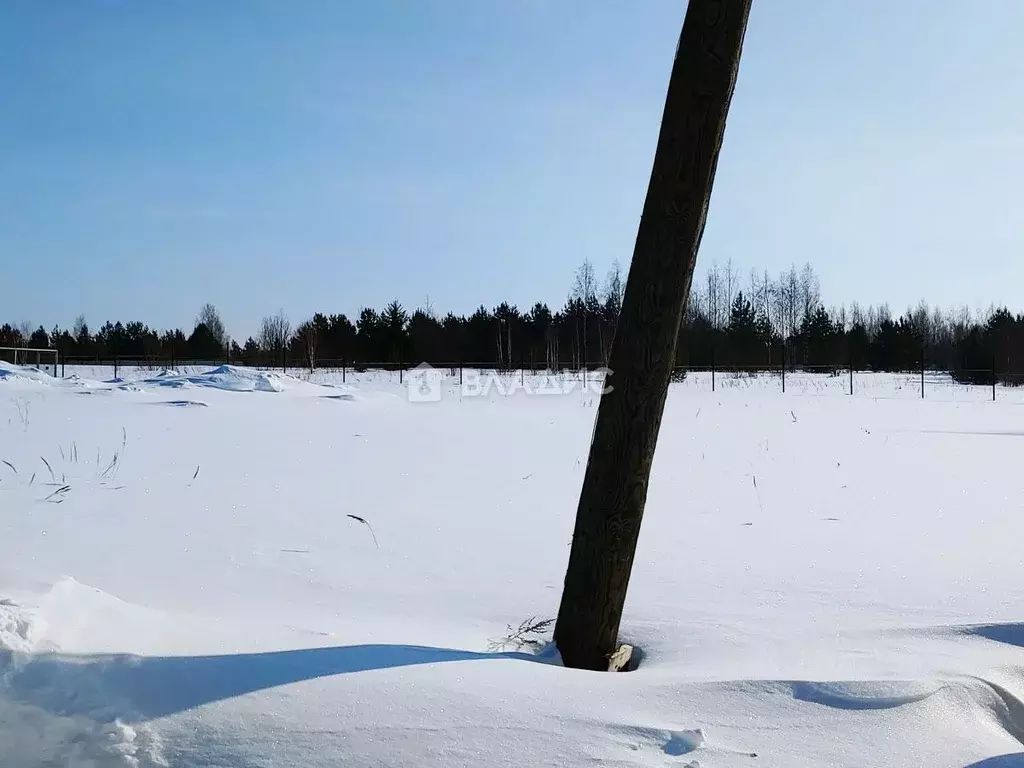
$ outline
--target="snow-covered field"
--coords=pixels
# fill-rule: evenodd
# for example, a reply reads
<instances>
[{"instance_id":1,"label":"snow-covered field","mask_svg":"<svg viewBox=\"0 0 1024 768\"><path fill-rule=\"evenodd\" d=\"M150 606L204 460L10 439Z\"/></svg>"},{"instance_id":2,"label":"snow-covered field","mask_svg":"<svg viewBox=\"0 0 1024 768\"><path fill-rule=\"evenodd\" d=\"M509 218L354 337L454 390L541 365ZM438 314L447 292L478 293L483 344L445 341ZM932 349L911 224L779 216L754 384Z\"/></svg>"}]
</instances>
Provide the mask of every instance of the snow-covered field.
<instances>
[{"instance_id":1,"label":"snow-covered field","mask_svg":"<svg viewBox=\"0 0 1024 768\"><path fill-rule=\"evenodd\" d=\"M320 374L305 379L237 369L160 373L75 370L63 381L0 363L0 759L2 767L511 766L929 766L1024 767L1024 391L961 387L931 375L923 401L916 376L857 375L852 398L847 377L788 376L785 395L774 377L711 379L696 375L673 387L664 419L623 627L623 639L643 649L643 664L631 674L588 673L562 668L550 651L492 650L511 624L555 615L597 401L592 390L510 376L468 395L447 377L438 402L410 403L396 373Z\"/></svg>"}]
</instances>

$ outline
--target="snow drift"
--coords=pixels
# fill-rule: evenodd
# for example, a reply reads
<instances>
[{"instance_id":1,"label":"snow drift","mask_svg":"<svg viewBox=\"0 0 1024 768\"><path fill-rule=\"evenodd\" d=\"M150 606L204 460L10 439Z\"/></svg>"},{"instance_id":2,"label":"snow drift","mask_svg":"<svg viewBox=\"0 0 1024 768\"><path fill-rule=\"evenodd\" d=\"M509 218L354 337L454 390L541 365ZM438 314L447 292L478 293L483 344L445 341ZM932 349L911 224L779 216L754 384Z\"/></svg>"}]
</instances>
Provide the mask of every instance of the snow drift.
<instances>
[{"instance_id":1,"label":"snow drift","mask_svg":"<svg viewBox=\"0 0 1024 768\"><path fill-rule=\"evenodd\" d=\"M862 397L794 377L784 396L769 377L713 392L697 377L671 389L621 633L645 654L639 670L624 674L580 673L504 642L510 625L556 612L596 403L589 395L457 397L449 381L439 403L407 403L397 377L369 377L344 390L229 368L137 379L137 391L102 384L91 398L39 378L0 380L0 535L0 766L36 767L273 766L829 766L902 765L1009 768L1024 761L1024 649L1019 450L1024 420L1018 393L1005 391L994 404L961 389L926 401L907 396L897 376L864 380ZM268 381L281 387L273 396L248 396Z\"/></svg>"}]
</instances>

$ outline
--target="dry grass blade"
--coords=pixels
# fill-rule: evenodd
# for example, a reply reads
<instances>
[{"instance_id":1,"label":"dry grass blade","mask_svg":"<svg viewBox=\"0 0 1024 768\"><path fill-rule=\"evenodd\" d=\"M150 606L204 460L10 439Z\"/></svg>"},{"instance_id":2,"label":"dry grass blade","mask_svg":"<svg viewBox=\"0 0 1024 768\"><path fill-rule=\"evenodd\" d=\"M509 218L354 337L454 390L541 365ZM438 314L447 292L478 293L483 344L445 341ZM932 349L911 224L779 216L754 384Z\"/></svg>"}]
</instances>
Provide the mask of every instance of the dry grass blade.
<instances>
[{"instance_id":1,"label":"dry grass blade","mask_svg":"<svg viewBox=\"0 0 1024 768\"><path fill-rule=\"evenodd\" d=\"M118 454L115 453L110 463L100 475L101 479L112 479L116 474L116 468L118 464Z\"/></svg>"},{"instance_id":2,"label":"dry grass blade","mask_svg":"<svg viewBox=\"0 0 1024 768\"><path fill-rule=\"evenodd\" d=\"M126 428L122 427L122 444L120 452L115 453L112 462L112 467L108 467L108 471L112 470L109 479L114 480L119 472L120 464L120 458L124 456L127 440ZM106 477L106 471L103 476Z\"/></svg>"},{"instance_id":3,"label":"dry grass blade","mask_svg":"<svg viewBox=\"0 0 1024 768\"><path fill-rule=\"evenodd\" d=\"M72 488L68 485L64 485L54 491L41 501L52 503L60 503L64 500L65 496Z\"/></svg>"},{"instance_id":4,"label":"dry grass blade","mask_svg":"<svg viewBox=\"0 0 1024 768\"><path fill-rule=\"evenodd\" d=\"M14 465L9 462L10 461L3 460L2 463L9 467L15 474L16 475L18 475L18 472Z\"/></svg>"},{"instance_id":5,"label":"dry grass blade","mask_svg":"<svg viewBox=\"0 0 1024 768\"><path fill-rule=\"evenodd\" d=\"M359 516L352 514L347 514L347 518L348 517L357 521L361 523L367 527L370 532L373 539L377 548L379 549L379 544L377 540L374 532L369 522L365 519Z\"/></svg>"},{"instance_id":6,"label":"dry grass blade","mask_svg":"<svg viewBox=\"0 0 1024 768\"><path fill-rule=\"evenodd\" d=\"M39 457L44 464L48 470L51 476L52 481L56 483L56 478L51 466L48 461L43 457Z\"/></svg>"},{"instance_id":7,"label":"dry grass blade","mask_svg":"<svg viewBox=\"0 0 1024 768\"><path fill-rule=\"evenodd\" d=\"M756 475L752 475L753 484L759 505L759 509L762 515L764 513L762 500L761 499L759 489L757 485L756 479Z\"/></svg>"},{"instance_id":8,"label":"dry grass blade","mask_svg":"<svg viewBox=\"0 0 1024 768\"><path fill-rule=\"evenodd\" d=\"M30 405L28 402L24 402L19 399L15 399L15 402L19 417L23 424L25 433L28 430L30 422L29 415Z\"/></svg>"}]
</instances>

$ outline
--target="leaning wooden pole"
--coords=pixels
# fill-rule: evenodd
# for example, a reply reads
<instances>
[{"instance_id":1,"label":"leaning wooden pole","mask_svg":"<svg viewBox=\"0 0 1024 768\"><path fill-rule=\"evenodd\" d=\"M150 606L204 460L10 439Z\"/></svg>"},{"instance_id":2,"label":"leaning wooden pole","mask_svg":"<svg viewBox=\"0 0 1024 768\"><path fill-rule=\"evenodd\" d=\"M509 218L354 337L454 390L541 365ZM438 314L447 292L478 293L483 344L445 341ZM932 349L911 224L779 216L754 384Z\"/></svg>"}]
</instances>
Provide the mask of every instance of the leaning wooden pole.
<instances>
[{"instance_id":1,"label":"leaning wooden pole","mask_svg":"<svg viewBox=\"0 0 1024 768\"><path fill-rule=\"evenodd\" d=\"M616 643L646 499L648 481L673 364L681 320L688 300L698 247L701 239L752 0L689 0L670 78L653 167L610 355L606 389L601 398L580 498L570 556L554 637L566 667L607 670Z\"/></svg>"}]
</instances>

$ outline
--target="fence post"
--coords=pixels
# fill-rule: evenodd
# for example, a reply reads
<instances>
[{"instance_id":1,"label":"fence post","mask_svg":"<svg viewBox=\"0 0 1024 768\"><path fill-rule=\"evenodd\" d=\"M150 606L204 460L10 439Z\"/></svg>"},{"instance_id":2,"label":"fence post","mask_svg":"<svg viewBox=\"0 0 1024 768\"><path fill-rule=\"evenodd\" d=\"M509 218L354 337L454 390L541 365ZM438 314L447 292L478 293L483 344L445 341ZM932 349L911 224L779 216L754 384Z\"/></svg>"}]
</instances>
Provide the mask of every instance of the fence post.
<instances>
[{"instance_id":1,"label":"fence post","mask_svg":"<svg viewBox=\"0 0 1024 768\"><path fill-rule=\"evenodd\" d=\"M992 363L992 399L994 403L996 400L996 358L993 354Z\"/></svg>"},{"instance_id":2,"label":"fence post","mask_svg":"<svg viewBox=\"0 0 1024 768\"><path fill-rule=\"evenodd\" d=\"M852 350L851 349L850 358L850 395L852 396L854 393L854 362Z\"/></svg>"},{"instance_id":3,"label":"fence post","mask_svg":"<svg viewBox=\"0 0 1024 768\"><path fill-rule=\"evenodd\" d=\"M714 394L716 387L716 364L714 348L712 349L711 360L712 386L712 391Z\"/></svg>"},{"instance_id":4,"label":"fence post","mask_svg":"<svg viewBox=\"0 0 1024 768\"><path fill-rule=\"evenodd\" d=\"M921 358L921 396L923 400L925 397L925 357L924 352L922 349Z\"/></svg>"},{"instance_id":5,"label":"fence post","mask_svg":"<svg viewBox=\"0 0 1024 768\"><path fill-rule=\"evenodd\" d=\"M116 353L114 356L114 379L118 379L118 359Z\"/></svg>"},{"instance_id":6,"label":"fence post","mask_svg":"<svg viewBox=\"0 0 1024 768\"><path fill-rule=\"evenodd\" d=\"M346 381L346 363L345 359L342 359L342 375L343 385Z\"/></svg>"},{"instance_id":7,"label":"fence post","mask_svg":"<svg viewBox=\"0 0 1024 768\"><path fill-rule=\"evenodd\" d=\"M459 369L459 384L460 388L462 387L463 383L463 364L460 360Z\"/></svg>"},{"instance_id":8,"label":"fence post","mask_svg":"<svg viewBox=\"0 0 1024 768\"><path fill-rule=\"evenodd\" d=\"M399 361L399 367L400 381L400 385L404 383L404 367L400 359Z\"/></svg>"},{"instance_id":9,"label":"fence post","mask_svg":"<svg viewBox=\"0 0 1024 768\"><path fill-rule=\"evenodd\" d=\"M781 372L782 372L782 393L785 394L786 389L785 380L786 364L785 353L783 356Z\"/></svg>"}]
</instances>

